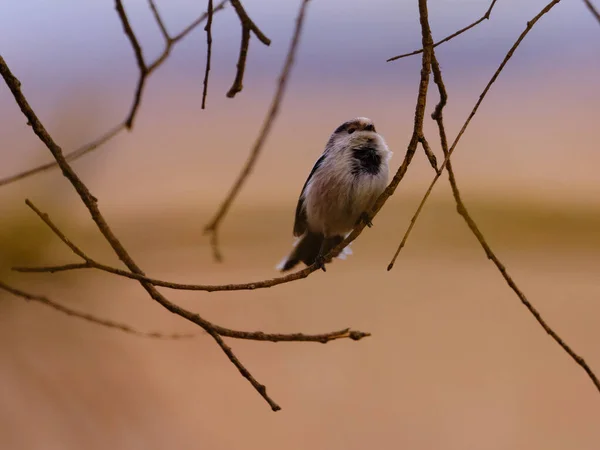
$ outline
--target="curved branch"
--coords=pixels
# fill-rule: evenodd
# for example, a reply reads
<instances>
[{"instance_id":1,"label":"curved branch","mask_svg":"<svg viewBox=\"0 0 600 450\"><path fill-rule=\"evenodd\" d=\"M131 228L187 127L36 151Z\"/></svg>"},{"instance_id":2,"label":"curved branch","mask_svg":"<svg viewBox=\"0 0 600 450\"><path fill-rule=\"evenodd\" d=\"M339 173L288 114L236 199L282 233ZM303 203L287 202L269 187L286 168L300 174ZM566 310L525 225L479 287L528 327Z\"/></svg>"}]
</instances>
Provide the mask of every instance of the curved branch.
<instances>
[{"instance_id":1,"label":"curved branch","mask_svg":"<svg viewBox=\"0 0 600 450\"><path fill-rule=\"evenodd\" d=\"M404 235L400 244L387 268L388 271L392 269L400 251L407 239L424 205L446 166L460 139L473 118L490 89L512 56L523 40L540 18L550 11L550 10L562 0L552 0L533 18L527 22L526 28L520 35L508 52L498 68L484 89L475 105L451 146L444 160L429 186L412 218L409 226Z\"/></svg>"},{"instance_id":2,"label":"curved branch","mask_svg":"<svg viewBox=\"0 0 600 450\"><path fill-rule=\"evenodd\" d=\"M452 191L457 207L457 211L463 218L485 252L487 257L492 261L506 282L530 313L545 331L587 374L599 392L600 390L600 381L593 371L581 356L574 351L547 323L510 276L505 267L492 250L476 223L469 213L462 199L456 180L450 159L448 160L446 166ZM437 122L442 149L445 156L449 154L447 138L443 118L443 109L447 102L447 92L444 84L441 70L434 51L432 59L432 66L434 77L440 96L440 101L431 117Z\"/></svg>"},{"instance_id":3,"label":"curved branch","mask_svg":"<svg viewBox=\"0 0 600 450\"><path fill-rule=\"evenodd\" d=\"M224 218L245 181L253 169L257 159L269 134L276 117L286 89L289 75L294 63L296 53L299 43L305 16L307 5L310 0L302 0L301 6L296 19L295 29L273 99L258 136L252 148L249 156L235 182L214 216L204 229L205 234L210 234L214 258L218 261L222 259L218 243L218 233L220 224ZM251 28L248 26L243 28L249 32ZM232 1L234 7L238 2Z\"/></svg>"}]
</instances>

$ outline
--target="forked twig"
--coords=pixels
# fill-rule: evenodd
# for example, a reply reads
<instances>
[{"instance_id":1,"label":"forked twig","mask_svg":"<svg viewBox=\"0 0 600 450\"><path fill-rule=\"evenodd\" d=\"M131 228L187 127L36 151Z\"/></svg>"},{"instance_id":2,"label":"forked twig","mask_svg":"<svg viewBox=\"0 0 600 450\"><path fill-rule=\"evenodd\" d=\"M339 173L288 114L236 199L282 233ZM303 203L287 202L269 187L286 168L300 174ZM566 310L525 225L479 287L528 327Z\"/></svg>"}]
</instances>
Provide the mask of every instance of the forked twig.
<instances>
[{"instance_id":1,"label":"forked twig","mask_svg":"<svg viewBox=\"0 0 600 450\"><path fill-rule=\"evenodd\" d=\"M132 123L139 107L141 97L143 93L143 87L147 78L165 62L174 46L207 19L208 14L204 13L186 27L178 34L168 40L162 54L153 62L148 66L144 76L141 71L135 91L134 102L123 121L109 130L98 138L69 153L65 154L67 161L71 162L98 148L124 130L129 128L127 123ZM0 179L0 187L58 167L56 160L13 175ZM223 9L228 0L221 0L214 8L213 13ZM154 4L153 12L158 23L160 17ZM162 34L166 38L168 34ZM163 22L161 18L159 25Z\"/></svg>"},{"instance_id":2,"label":"forked twig","mask_svg":"<svg viewBox=\"0 0 600 450\"><path fill-rule=\"evenodd\" d=\"M242 27L242 33L236 75L233 84L225 96L232 98L243 89L243 80L245 69L251 32L265 45L269 46L271 42L257 26L248 15L239 0L229 0L236 11Z\"/></svg>"},{"instance_id":3,"label":"forked twig","mask_svg":"<svg viewBox=\"0 0 600 450\"><path fill-rule=\"evenodd\" d=\"M411 219L411 222L404 235L400 244L386 270L391 270L413 227L424 205L445 168L450 157L467 128L493 84L496 80L524 38L531 30L537 21L547 13L557 4L562 0L553 0L545 6L535 17L528 21L525 29L520 35L508 52L498 68L486 86L455 139L437 172L422 199L415 213Z\"/></svg>"}]
</instances>

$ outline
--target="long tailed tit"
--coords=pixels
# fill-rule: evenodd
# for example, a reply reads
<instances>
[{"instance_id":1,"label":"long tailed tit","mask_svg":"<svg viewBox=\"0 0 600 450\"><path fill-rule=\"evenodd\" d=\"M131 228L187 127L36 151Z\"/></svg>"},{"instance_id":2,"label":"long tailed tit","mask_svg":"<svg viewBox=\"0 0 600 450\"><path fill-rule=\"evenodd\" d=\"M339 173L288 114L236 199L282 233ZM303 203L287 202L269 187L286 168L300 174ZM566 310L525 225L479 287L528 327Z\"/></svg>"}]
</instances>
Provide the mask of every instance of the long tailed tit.
<instances>
[{"instance_id":1,"label":"long tailed tit","mask_svg":"<svg viewBox=\"0 0 600 450\"><path fill-rule=\"evenodd\" d=\"M360 220L365 218L365 214L373 205L388 183L389 171L388 162L392 155L383 138L376 131L372 121L364 116L343 123L331 135L323 153L314 166L303 187L297 204L293 234L298 238L293 251L276 267L283 272L289 270L301 262L308 266L316 262L325 270L323 257L343 240ZM352 253L347 247L338 257L344 260L346 255Z\"/></svg>"}]
</instances>

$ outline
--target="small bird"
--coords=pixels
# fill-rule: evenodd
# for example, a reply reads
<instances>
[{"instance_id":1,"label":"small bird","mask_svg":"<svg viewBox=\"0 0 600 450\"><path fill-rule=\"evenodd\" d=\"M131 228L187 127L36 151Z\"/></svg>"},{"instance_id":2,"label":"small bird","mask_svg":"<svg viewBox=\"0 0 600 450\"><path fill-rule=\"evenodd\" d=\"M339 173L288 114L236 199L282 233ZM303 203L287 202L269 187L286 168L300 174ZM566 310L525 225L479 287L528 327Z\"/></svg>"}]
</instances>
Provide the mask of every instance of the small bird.
<instances>
[{"instance_id":1,"label":"small bird","mask_svg":"<svg viewBox=\"0 0 600 450\"><path fill-rule=\"evenodd\" d=\"M366 214L386 187L388 182L389 170L388 163L392 155L382 136L378 134L372 121L364 117L358 117L348 121L339 126L330 137L323 153L315 164L303 187L297 204L293 234L298 238L291 253L276 267L283 272L290 270L300 262L308 266L316 263L325 271L325 263L324 256L344 239L361 219L369 226L372 226ZM338 257L343 260L351 251L347 248Z\"/></svg>"}]
</instances>

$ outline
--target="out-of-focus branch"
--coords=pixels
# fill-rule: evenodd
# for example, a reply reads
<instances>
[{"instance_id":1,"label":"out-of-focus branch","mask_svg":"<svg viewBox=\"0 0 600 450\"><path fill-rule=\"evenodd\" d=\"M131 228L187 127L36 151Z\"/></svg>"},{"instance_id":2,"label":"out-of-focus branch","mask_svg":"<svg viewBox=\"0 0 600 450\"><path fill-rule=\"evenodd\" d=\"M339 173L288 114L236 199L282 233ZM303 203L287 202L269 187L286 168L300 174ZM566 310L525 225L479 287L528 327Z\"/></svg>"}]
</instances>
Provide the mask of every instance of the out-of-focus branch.
<instances>
[{"instance_id":1,"label":"out-of-focus branch","mask_svg":"<svg viewBox=\"0 0 600 450\"><path fill-rule=\"evenodd\" d=\"M175 340L197 337L193 334L186 334L172 333L168 334L160 332L143 332L135 329L129 325L97 317L91 314L80 312L67 307L56 302L47 297L26 292L8 285L0 280L0 289L5 291L15 296L23 298L30 301L35 301L69 316L78 318L88 322L108 328L119 330L132 335L149 338Z\"/></svg>"},{"instance_id":2,"label":"out-of-focus branch","mask_svg":"<svg viewBox=\"0 0 600 450\"><path fill-rule=\"evenodd\" d=\"M457 211L463 218L485 252L487 257L492 261L506 282L530 313L541 326L579 366L583 368L592 381L596 388L600 391L600 382L597 376L581 356L576 353L547 323L519 288L505 267L492 250L476 223L469 213L460 193L450 159L448 159L446 166L452 191L457 207ZM439 133L442 150L446 157L449 153L447 137L443 119L443 109L447 102L448 97L441 70L434 51L432 57L432 66L434 81L438 88L440 100L432 115L438 126ZM423 138L424 143L428 142Z\"/></svg>"},{"instance_id":3,"label":"out-of-focus branch","mask_svg":"<svg viewBox=\"0 0 600 450\"><path fill-rule=\"evenodd\" d=\"M4 79L19 107L31 125L34 132L50 151L61 169L63 174L67 178L74 188L90 214L98 229L118 257L132 273L145 276L142 270L133 259L109 226L100 211L97 200L66 160L61 149L54 141L38 118L21 91L19 81L12 73L1 55L0 58L0 74ZM260 332L248 332L233 330L217 325L203 318L198 314L185 309L171 302L155 288L152 284L145 281L140 281L141 285L152 298L167 310L199 326L212 336L215 341L231 361L269 404L274 412L281 408L268 396L264 387L258 383L250 373L233 354L231 350L224 342L222 337L274 341L283 340L296 341L301 340L319 342L327 342L323 335L312 336L299 334L277 335ZM328 340L343 338L359 339L367 335L357 336L346 330L341 333L337 332L328 334ZM70 247L74 251L75 247L73 243Z\"/></svg>"},{"instance_id":4,"label":"out-of-focus branch","mask_svg":"<svg viewBox=\"0 0 600 450\"><path fill-rule=\"evenodd\" d=\"M296 24L281 74L280 74L276 90L272 101L258 136L252 148L249 156L235 182L213 218L205 227L204 232L210 235L214 258L219 262L222 258L218 243L218 235L219 227L230 207L245 181L250 174L268 136L278 112L285 93L290 72L293 66L302 31L306 10L309 0L302 0L301 5L296 20ZM247 25L244 29L248 30L251 28ZM232 1L234 7L238 2Z\"/></svg>"},{"instance_id":5,"label":"out-of-focus branch","mask_svg":"<svg viewBox=\"0 0 600 450\"><path fill-rule=\"evenodd\" d=\"M592 3L591 0L583 0L587 7L591 13L597 20L600 25L600 13L595 7Z\"/></svg>"},{"instance_id":6,"label":"out-of-focus branch","mask_svg":"<svg viewBox=\"0 0 600 450\"><path fill-rule=\"evenodd\" d=\"M205 109L207 93L208 89L208 82L212 52L212 32L213 8L213 0L208 0L208 8L207 6L208 18L207 23L205 29L207 36L207 53L206 62L203 91L201 109Z\"/></svg>"},{"instance_id":7,"label":"out-of-focus branch","mask_svg":"<svg viewBox=\"0 0 600 450\"><path fill-rule=\"evenodd\" d=\"M492 1L488 9L483 16L474 22L439 41L433 45L434 48L448 41L473 28L485 20L488 20L497 0L492 0ZM386 62L390 62L393 61L410 56L422 53L423 52L423 48L407 53L389 58Z\"/></svg>"},{"instance_id":8,"label":"out-of-focus branch","mask_svg":"<svg viewBox=\"0 0 600 450\"><path fill-rule=\"evenodd\" d=\"M173 37L166 40L166 45L163 51L159 57L146 67L145 75L140 74L135 92L134 103L123 121L108 131L98 138L69 153L65 154L67 161L71 162L98 148L124 130L129 128L128 123L132 123L140 102L143 91L143 86L147 78L165 62L174 46L207 19L208 14L204 13L186 27L178 34ZM0 179L0 187L58 167L56 160L13 175ZM214 8L213 13L223 9L228 0L221 0ZM154 5L155 17L158 23L160 17ZM165 38L169 35L162 33ZM160 18L159 26L162 21Z\"/></svg>"},{"instance_id":9,"label":"out-of-focus branch","mask_svg":"<svg viewBox=\"0 0 600 450\"><path fill-rule=\"evenodd\" d=\"M126 129L124 122L111 129L95 140L90 142L79 148L65 155L65 157L69 162L73 161L90 152L98 148ZM0 187L29 177L42 172L59 167L55 161L50 162L5 178L0 179Z\"/></svg>"},{"instance_id":10,"label":"out-of-focus branch","mask_svg":"<svg viewBox=\"0 0 600 450\"><path fill-rule=\"evenodd\" d=\"M137 38L130 25L126 13L122 4L122 0L115 0L115 6L118 14L123 26L124 31L132 46L140 74L139 73L138 83L135 92L134 100L129 114L125 122L125 126L128 130L132 128L134 119L140 104L143 90L148 73L148 67L145 62L143 55L142 50Z\"/></svg>"},{"instance_id":11,"label":"out-of-focus branch","mask_svg":"<svg viewBox=\"0 0 600 450\"><path fill-rule=\"evenodd\" d=\"M243 80L245 69L251 32L265 45L269 46L271 42L257 26L248 15L239 0L230 0L230 1L236 12L240 21L242 29L239 58L238 59L236 75L233 84L227 93L227 97L232 98L243 89Z\"/></svg>"},{"instance_id":12,"label":"out-of-focus branch","mask_svg":"<svg viewBox=\"0 0 600 450\"><path fill-rule=\"evenodd\" d=\"M535 16L528 22L524 31L522 32L508 52L500 65L484 89L475 105L451 146L444 160L429 186L411 220L411 222L404 235L400 244L386 270L391 270L413 227L424 205L445 168L450 157L467 128L493 84L525 37L531 30L537 21L552 9L556 5L562 0L552 0Z\"/></svg>"},{"instance_id":13,"label":"out-of-focus branch","mask_svg":"<svg viewBox=\"0 0 600 450\"><path fill-rule=\"evenodd\" d=\"M161 17L155 4L154 0L147 0L154 16L158 26L159 26L161 33L166 42L170 42L171 38ZM209 12L210 16L211 12Z\"/></svg>"},{"instance_id":14,"label":"out-of-focus branch","mask_svg":"<svg viewBox=\"0 0 600 450\"><path fill-rule=\"evenodd\" d=\"M125 128L131 129L140 104L145 84L148 77L168 56L173 45L195 27L188 27L181 33L173 38L170 38L162 20L155 5L151 2L151 8L158 24L165 39L165 48L160 56L155 61L150 64L145 64L142 54L141 49L135 36L128 22L120 0L116 0L117 8L126 33L130 40L134 49L140 72L135 92L133 103L128 116L125 120ZM213 9L213 13L223 8L227 0L223 0ZM202 15L200 21L195 21L196 26L203 21L208 18L208 12Z\"/></svg>"}]
</instances>

